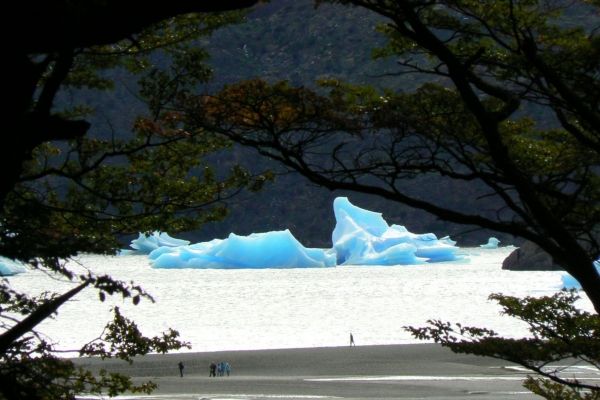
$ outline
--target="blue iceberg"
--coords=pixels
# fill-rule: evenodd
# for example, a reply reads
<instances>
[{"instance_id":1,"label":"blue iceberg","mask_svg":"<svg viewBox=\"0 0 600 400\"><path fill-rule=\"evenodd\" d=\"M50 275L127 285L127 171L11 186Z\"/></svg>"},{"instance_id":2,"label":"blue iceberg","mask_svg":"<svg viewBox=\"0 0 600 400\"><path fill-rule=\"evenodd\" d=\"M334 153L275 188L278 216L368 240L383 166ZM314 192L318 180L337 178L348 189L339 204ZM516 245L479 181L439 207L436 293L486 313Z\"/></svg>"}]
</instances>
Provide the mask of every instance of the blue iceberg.
<instances>
[{"instance_id":1,"label":"blue iceberg","mask_svg":"<svg viewBox=\"0 0 600 400\"><path fill-rule=\"evenodd\" d=\"M563 283L563 287L567 289L582 289L581 283L571 275L566 272L561 272L561 278ZM600 260L596 261L594 261L594 264L599 274L600 274Z\"/></svg>"},{"instance_id":2,"label":"blue iceberg","mask_svg":"<svg viewBox=\"0 0 600 400\"><path fill-rule=\"evenodd\" d=\"M258 233L247 236L239 236L232 233L225 239L220 239L189 245L185 243L181 245L174 239L165 234L156 233L149 237L142 235L130 245L140 252L149 251L150 264L155 268L199 268L230 269L251 268L255 269L272 268L312 268L333 267L337 265L404 265L463 260L468 256L447 237L439 239L432 233L422 234L413 234L404 227L397 225L389 226L379 213L362 209L351 204L347 198L341 197L334 200L334 211L336 219L336 226L332 234L333 247L329 250L310 248L305 248L292 234L289 230Z\"/></svg>"},{"instance_id":3,"label":"blue iceberg","mask_svg":"<svg viewBox=\"0 0 600 400\"><path fill-rule=\"evenodd\" d=\"M308 268L335 267L335 255L326 253L323 249L306 248L293 236L289 230L252 234L248 236L239 236L232 233L228 238L223 240L217 239L188 246L170 247L161 247L151 252L149 256L153 268L195 268L236 269L249 268L253 269L274 268Z\"/></svg>"},{"instance_id":4,"label":"blue iceberg","mask_svg":"<svg viewBox=\"0 0 600 400\"><path fill-rule=\"evenodd\" d=\"M5 257L0 256L0 276L9 276L27 272L23 263L11 260Z\"/></svg>"},{"instance_id":5,"label":"blue iceberg","mask_svg":"<svg viewBox=\"0 0 600 400\"><path fill-rule=\"evenodd\" d=\"M333 248L329 251L336 255L338 265L401 265L463 260L467 255L459 248L454 246L455 242L446 237L438 239L434 233L418 234L411 233L403 226L395 225L389 226L380 213L365 210L351 204L347 198L339 197L334 200L334 211L336 219L336 226L332 234Z\"/></svg>"},{"instance_id":6,"label":"blue iceberg","mask_svg":"<svg viewBox=\"0 0 600 400\"><path fill-rule=\"evenodd\" d=\"M146 237L144 233L139 233L139 238L132 240L130 245L134 250L121 250L119 254L123 255L128 254L148 254L157 249L163 247L172 247L185 246L190 244L190 241L170 237L166 232L153 232L151 236Z\"/></svg>"},{"instance_id":7,"label":"blue iceberg","mask_svg":"<svg viewBox=\"0 0 600 400\"><path fill-rule=\"evenodd\" d=\"M500 242L497 238L493 237L490 237L487 244L480 245L481 248L488 249L497 249Z\"/></svg>"}]
</instances>

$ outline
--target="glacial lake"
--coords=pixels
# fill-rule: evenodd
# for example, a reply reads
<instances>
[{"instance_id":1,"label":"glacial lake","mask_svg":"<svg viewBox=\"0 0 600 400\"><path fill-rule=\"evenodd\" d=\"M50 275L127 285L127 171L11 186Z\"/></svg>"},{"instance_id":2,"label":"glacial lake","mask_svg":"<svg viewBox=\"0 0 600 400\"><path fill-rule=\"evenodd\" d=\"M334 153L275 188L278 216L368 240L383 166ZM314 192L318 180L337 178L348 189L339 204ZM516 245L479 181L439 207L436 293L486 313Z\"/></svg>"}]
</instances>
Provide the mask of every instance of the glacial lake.
<instances>
[{"instance_id":1,"label":"glacial lake","mask_svg":"<svg viewBox=\"0 0 600 400\"><path fill-rule=\"evenodd\" d=\"M79 257L71 266L81 272L88 269L97 274L108 274L118 279L140 285L155 298L155 303L143 299L137 307L119 297L108 297L104 303L99 302L96 290L86 290L62 307L54 320L45 321L38 329L61 350L76 350L83 344L99 336L106 322L111 319L111 307L118 306L123 314L136 322L144 334L153 336L171 327L179 331L182 339L192 344L192 351L207 351L348 346L350 331L354 334L356 345L374 345L418 343L402 326L425 326L427 319L437 319L493 329L505 336L522 337L528 334L525 323L500 315L501 308L487 297L493 292L516 296L534 296L551 295L560 289L562 283L560 272L518 272L501 270L501 263L514 249L506 248L493 249L465 248L470 254L469 261L401 266L356 266L304 269L219 270L215 269L152 269L145 255L110 257L87 255ZM12 286L33 295L48 290L63 292L72 287L72 283L50 278L40 271L29 271L9 278ZM583 295L577 306L588 311L593 311L590 301Z\"/></svg>"}]
</instances>

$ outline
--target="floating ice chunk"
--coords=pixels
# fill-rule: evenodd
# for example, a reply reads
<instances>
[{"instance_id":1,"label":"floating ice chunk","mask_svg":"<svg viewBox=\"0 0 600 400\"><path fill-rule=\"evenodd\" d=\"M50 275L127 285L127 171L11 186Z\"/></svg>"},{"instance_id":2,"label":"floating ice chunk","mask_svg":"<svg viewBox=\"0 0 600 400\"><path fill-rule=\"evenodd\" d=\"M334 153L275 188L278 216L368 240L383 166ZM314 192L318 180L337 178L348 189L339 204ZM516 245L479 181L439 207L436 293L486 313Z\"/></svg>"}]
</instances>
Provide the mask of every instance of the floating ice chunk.
<instances>
[{"instance_id":1,"label":"floating ice chunk","mask_svg":"<svg viewBox=\"0 0 600 400\"><path fill-rule=\"evenodd\" d=\"M563 287L567 289L582 289L582 287L580 283L571 275L565 272L560 272L562 281L562 287Z\"/></svg>"},{"instance_id":2,"label":"floating ice chunk","mask_svg":"<svg viewBox=\"0 0 600 400\"><path fill-rule=\"evenodd\" d=\"M25 267L22 263L0 256L0 276L7 276L14 275L27 272L26 271Z\"/></svg>"},{"instance_id":3,"label":"floating ice chunk","mask_svg":"<svg viewBox=\"0 0 600 400\"><path fill-rule=\"evenodd\" d=\"M130 246L137 251L123 250L119 254L131 254L135 253L140 254L148 254L161 247L171 247L184 246L189 244L189 241L170 237L166 232L158 233L160 232L153 232L153 234L147 238L145 234L140 233L138 239L132 240Z\"/></svg>"},{"instance_id":4,"label":"floating ice chunk","mask_svg":"<svg viewBox=\"0 0 600 400\"><path fill-rule=\"evenodd\" d=\"M560 272L562 281L563 283L563 287L567 289L582 289L580 282L571 275L566 272ZM599 274L600 274L600 260L596 261L594 261L594 265Z\"/></svg>"},{"instance_id":5,"label":"floating ice chunk","mask_svg":"<svg viewBox=\"0 0 600 400\"><path fill-rule=\"evenodd\" d=\"M335 255L327 253L321 249L306 248L288 231L290 230L251 234L247 236L239 236L232 233L227 239L221 240L217 239L188 246L170 247L160 247L150 253L151 265L155 268L200 268L235 269L250 268L254 269L273 268L302 268L335 267Z\"/></svg>"},{"instance_id":6,"label":"floating ice chunk","mask_svg":"<svg viewBox=\"0 0 600 400\"><path fill-rule=\"evenodd\" d=\"M332 239L333 243L338 242L341 238L361 231L377 237L382 236L389 228L387 222L382 218L382 214L362 209L351 204L346 197L339 197L334 200L334 213L337 223L332 235Z\"/></svg>"},{"instance_id":7,"label":"floating ice chunk","mask_svg":"<svg viewBox=\"0 0 600 400\"><path fill-rule=\"evenodd\" d=\"M334 200L334 211L336 218L336 226L332 234L333 247L330 253L336 254L338 265L384 265L417 264L428 262L454 261L464 259L465 255L459 248L454 246L455 242L446 237L440 240L432 233L420 234L414 234L408 231L405 227L397 225L389 226L379 213L365 210L353 205L344 197L339 197Z\"/></svg>"},{"instance_id":8,"label":"floating ice chunk","mask_svg":"<svg viewBox=\"0 0 600 400\"><path fill-rule=\"evenodd\" d=\"M499 240L494 237L491 237L488 239L488 243L483 245L480 245L481 248L488 249L497 249L500 242Z\"/></svg>"},{"instance_id":9,"label":"floating ice chunk","mask_svg":"<svg viewBox=\"0 0 600 400\"><path fill-rule=\"evenodd\" d=\"M304 248L288 230L254 234L247 236L239 236L232 234L226 239L181 246L157 245L149 238L142 236L131 246L141 250L150 247L155 247L149 254L153 268L209 268L230 269L249 268L299 268L332 267L337 264L344 265L401 265L462 260L467 256L449 237L438 239L433 233L413 234L403 226L395 225L389 226L379 213L362 209L351 204L347 198L341 197L334 200L334 211L337 223L332 235L333 247L329 250ZM176 239L169 238L171 243Z\"/></svg>"},{"instance_id":10,"label":"floating ice chunk","mask_svg":"<svg viewBox=\"0 0 600 400\"><path fill-rule=\"evenodd\" d=\"M450 246L454 246L457 242L453 240L450 239L449 236L446 236L438 240L441 242L450 245Z\"/></svg>"}]
</instances>

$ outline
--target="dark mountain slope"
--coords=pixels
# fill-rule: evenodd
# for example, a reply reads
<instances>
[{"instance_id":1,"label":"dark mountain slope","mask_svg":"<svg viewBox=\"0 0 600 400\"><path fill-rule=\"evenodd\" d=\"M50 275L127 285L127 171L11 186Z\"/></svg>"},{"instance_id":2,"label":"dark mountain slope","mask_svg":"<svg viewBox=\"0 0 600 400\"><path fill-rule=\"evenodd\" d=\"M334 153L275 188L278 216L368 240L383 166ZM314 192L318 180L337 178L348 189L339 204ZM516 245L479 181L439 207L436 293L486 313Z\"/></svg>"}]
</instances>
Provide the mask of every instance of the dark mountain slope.
<instances>
[{"instance_id":1,"label":"dark mountain slope","mask_svg":"<svg viewBox=\"0 0 600 400\"><path fill-rule=\"evenodd\" d=\"M224 28L203 43L213 57L210 63L214 68L215 87L258 76L271 82L284 79L295 85L314 87L317 79L336 78L350 83L397 87L409 91L418 85L412 78L386 75L396 70L394 60L373 60L371 56L372 49L383 44L385 40L373 29L378 19L361 9L326 5L314 11L311 0L278 0L259 7L249 15L247 24ZM314 247L327 247L331 245L331 233L335 225L332 203L336 196L346 196L358 206L381 213L388 222L407 226L410 231L418 233L433 232L440 236L450 235L462 245L475 245L487 242L488 236L495 235L505 244L513 243L513 239L501 234L479 230L465 234L475 228L454 225L439 221L427 213L379 198L355 193L331 192L323 188L314 187L301 177L291 174L280 178L255 197L231 207L231 216L224 222L207 225L200 231L188 236L193 240L207 240L216 237L223 238L231 232L242 235L272 230L289 229L304 245ZM420 179L403 182L402 189L407 192L416 193L423 198L443 196L463 210L471 210L474 205L463 200L475 198L479 189L470 185ZM234 154L225 153L217 163L227 166L229 158L246 159L248 167L255 164L257 156L250 150L240 149Z\"/></svg>"},{"instance_id":2,"label":"dark mountain slope","mask_svg":"<svg viewBox=\"0 0 600 400\"><path fill-rule=\"evenodd\" d=\"M317 79L336 78L351 83L401 88L408 92L420 84L412 75L400 77L389 74L395 71L395 60L373 60L371 56L372 49L384 43L383 39L374 29L377 18L361 9L327 5L314 10L312 0L277 0L258 7L248 17L248 23L222 28L200 44L209 50L215 79L211 86L216 90L222 86L258 76L270 82L285 79L296 85L314 87ZM281 177L262 192L246 200L230 205L231 215L224 222L208 224L199 231L180 235L196 242L225 237L232 232L243 235L272 230L289 229L304 245L312 247L327 247L331 245L331 233L335 225L332 203L336 196L346 196L357 206L382 213L387 222L405 226L414 233L435 232L439 237L449 235L463 246L485 243L488 237L494 235L505 244L513 243L512 237L492 232L478 230L471 232L475 227L458 226L437 220L426 213L372 196L353 193L333 192L307 184L306 180L293 173ZM134 116L144 112L144 106L136 97L135 79L121 71L114 71L116 90L86 97L81 102L96 106L97 113L93 123L93 134L102 137L127 134ZM474 199L482 191L477 186L420 178L402 182L402 190L408 193L415 193L423 198L442 197L462 210L470 210L475 206L465 199ZM238 162L250 168L279 168L259 156L253 150L237 148L231 152L224 152L209 159L217 169L226 170ZM494 212L493 204L478 212L486 214ZM70 93L65 96L65 102L74 101Z\"/></svg>"}]
</instances>

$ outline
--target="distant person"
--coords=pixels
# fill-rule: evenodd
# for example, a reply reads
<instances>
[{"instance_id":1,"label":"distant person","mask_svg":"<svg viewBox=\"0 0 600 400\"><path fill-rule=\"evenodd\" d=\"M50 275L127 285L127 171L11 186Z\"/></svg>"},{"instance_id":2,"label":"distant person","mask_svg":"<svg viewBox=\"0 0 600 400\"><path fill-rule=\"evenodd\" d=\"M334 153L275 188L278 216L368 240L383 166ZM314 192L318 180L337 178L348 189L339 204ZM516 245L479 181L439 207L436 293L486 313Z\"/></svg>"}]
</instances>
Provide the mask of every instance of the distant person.
<instances>
[{"instance_id":1,"label":"distant person","mask_svg":"<svg viewBox=\"0 0 600 400\"><path fill-rule=\"evenodd\" d=\"M231 368L229 363L226 363L225 365L225 369L227 373L228 378L230 376L230 372Z\"/></svg>"},{"instance_id":2,"label":"distant person","mask_svg":"<svg viewBox=\"0 0 600 400\"><path fill-rule=\"evenodd\" d=\"M224 378L225 374L225 363L222 362L220 366L221 370L221 376L223 376Z\"/></svg>"},{"instance_id":3,"label":"distant person","mask_svg":"<svg viewBox=\"0 0 600 400\"><path fill-rule=\"evenodd\" d=\"M353 335L354 334L350 333L350 346L356 346L354 340Z\"/></svg>"},{"instance_id":4,"label":"distant person","mask_svg":"<svg viewBox=\"0 0 600 400\"><path fill-rule=\"evenodd\" d=\"M219 363L217 363L217 377L220 377L222 373L221 364Z\"/></svg>"},{"instance_id":5,"label":"distant person","mask_svg":"<svg viewBox=\"0 0 600 400\"><path fill-rule=\"evenodd\" d=\"M183 363L181 361L178 363L178 367L180 372L180 376L183 377L184 375L184 367L185 367Z\"/></svg>"},{"instance_id":6,"label":"distant person","mask_svg":"<svg viewBox=\"0 0 600 400\"><path fill-rule=\"evenodd\" d=\"M213 362L211 362L209 369L209 377L215 377L216 375L216 364Z\"/></svg>"}]
</instances>

